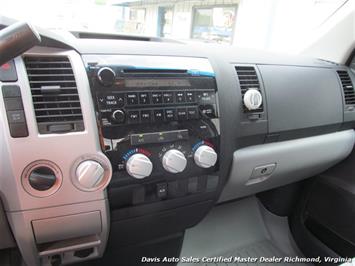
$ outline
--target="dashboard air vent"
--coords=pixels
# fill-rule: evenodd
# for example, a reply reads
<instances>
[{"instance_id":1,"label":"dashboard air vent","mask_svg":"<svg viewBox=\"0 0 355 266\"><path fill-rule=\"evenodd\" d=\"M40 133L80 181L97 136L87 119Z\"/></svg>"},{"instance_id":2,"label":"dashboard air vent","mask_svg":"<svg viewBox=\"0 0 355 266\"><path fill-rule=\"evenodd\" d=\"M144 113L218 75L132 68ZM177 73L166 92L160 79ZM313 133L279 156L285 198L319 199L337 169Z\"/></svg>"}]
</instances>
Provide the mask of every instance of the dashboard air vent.
<instances>
[{"instance_id":1,"label":"dashboard air vent","mask_svg":"<svg viewBox=\"0 0 355 266\"><path fill-rule=\"evenodd\" d=\"M355 105L355 93L353 84L349 75L347 71L339 70L338 69L337 73L341 81L344 94L345 102L346 105Z\"/></svg>"},{"instance_id":2,"label":"dashboard air vent","mask_svg":"<svg viewBox=\"0 0 355 266\"><path fill-rule=\"evenodd\" d=\"M237 66L235 67L238 77L242 96L242 100L243 99L246 92L250 89L255 89L259 91L261 93L260 85L258 77L255 68L252 66ZM263 112L263 104L258 108L254 110L250 110L246 107L244 103L243 104L243 109L244 113L251 113L249 112L258 113Z\"/></svg>"},{"instance_id":3,"label":"dashboard air vent","mask_svg":"<svg viewBox=\"0 0 355 266\"><path fill-rule=\"evenodd\" d=\"M24 59L30 85L34 107L39 133L43 134L56 133L62 133L80 131L84 131L84 126L82 112L74 75L71 64L67 56L26 56Z\"/></svg>"}]
</instances>

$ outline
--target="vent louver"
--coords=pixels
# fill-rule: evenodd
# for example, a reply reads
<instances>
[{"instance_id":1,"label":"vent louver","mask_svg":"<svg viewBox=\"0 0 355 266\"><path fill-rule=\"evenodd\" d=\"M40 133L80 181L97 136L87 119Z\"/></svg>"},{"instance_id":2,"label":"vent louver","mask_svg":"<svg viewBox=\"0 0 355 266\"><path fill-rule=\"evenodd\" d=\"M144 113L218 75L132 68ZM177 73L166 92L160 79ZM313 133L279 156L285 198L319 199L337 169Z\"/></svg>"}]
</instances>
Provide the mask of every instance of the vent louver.
<instances>
[{"instance_id":1,"label":"vent louver","mask_svg":"<svg viewBox=\"0 0 355 266\"><path fill-rule=\"evenodd\" d=\"M340 79L342 86L344 94L345 104L348 105L354 105L355 103L355 93L353 84L349 75L347 71L344 71L338 70L337 73Z\"/></svg>"},{"instance_id":2,"label":"vent louver","mask_svg":"<svg viewBox=\"0 0 355 266\"><path fill-rule=\"evenodd\" d=\"M26 56L24 59L30 85L36 118L38 126L39 132L43 134L54 133L61 133L79 131L84 130L83 117L75 79L71 64L67 56Z\"/></svg>"},{"instance_id":3,"label":"vent louver","mask_svg":"<svg viewBox=\"0 0 355 266\"><path fill-rule=\"evenodd\" d=\"M250 89L256 89L261 93L260 85L258 77L255 68L252 66L236 66L235 68L239 80L242 97L243 100L243 98L245 93ZM252 112L254 113L263 112L263 105L261 105L258 109L254 110L250 110L246 108L246 107L243 102L243 109L244 113L248 113Z\"/></svg>"}]
</instances>

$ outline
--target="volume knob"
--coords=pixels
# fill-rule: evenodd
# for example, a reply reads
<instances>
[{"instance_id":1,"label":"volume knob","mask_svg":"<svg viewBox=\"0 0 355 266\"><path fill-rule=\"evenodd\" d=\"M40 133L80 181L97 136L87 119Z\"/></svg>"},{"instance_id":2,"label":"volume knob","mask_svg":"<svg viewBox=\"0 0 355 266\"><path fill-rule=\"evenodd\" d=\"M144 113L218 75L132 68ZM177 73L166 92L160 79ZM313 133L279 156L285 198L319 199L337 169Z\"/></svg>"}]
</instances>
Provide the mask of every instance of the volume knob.
<instances>
[{"instance_id":1,"label":"volume knob","mask_svg":"<svg viewBox=\"0 0 355 266\"><path fill-rule=\"evenodd\" d=\"M171 149L164 154L162 161L163 166L165 170L171 173L179 173L183 171L186 168L187 162L185 155L180 151L176 149Z\"/></svg>"},{"instance_id":2,"label":"volume knob","mask_svg":"<svg viewBox=\"0 0 355 266\"><path fill-rule=\"evenodd\" d=\"M97 75L98 79L102 85L106 86L110 86L114 83L116 75L114 71L114 70L110 69L112 68L107 67L103 67L98 70Z\"/></svg>"},{"instance_id":3,"label":"volume knob","mask_svg":"<svg viewBox=\"0 0 355 266\"><path fill-rule=\"evenodd\" d=\"M139 153L132 155L128 160L126 164L126 169L129 175L137 179L142 179L150 175L152 171L153 167L153 165L149 158L146 155Z\"/></svg>"},{"instance_id":4,"label":"volume knob","mask_svg":"<svg viewBox=\"0 0 355 266\"><path fill-rule=\"evenodd\" d=\"M214 149L206 145L202 145L195 151L194 156L194 160L196 164L200 167L204 168L208 168L213 166L216 164L217 160L217 154L214 150Z\"/></svg>"}]
</instances>

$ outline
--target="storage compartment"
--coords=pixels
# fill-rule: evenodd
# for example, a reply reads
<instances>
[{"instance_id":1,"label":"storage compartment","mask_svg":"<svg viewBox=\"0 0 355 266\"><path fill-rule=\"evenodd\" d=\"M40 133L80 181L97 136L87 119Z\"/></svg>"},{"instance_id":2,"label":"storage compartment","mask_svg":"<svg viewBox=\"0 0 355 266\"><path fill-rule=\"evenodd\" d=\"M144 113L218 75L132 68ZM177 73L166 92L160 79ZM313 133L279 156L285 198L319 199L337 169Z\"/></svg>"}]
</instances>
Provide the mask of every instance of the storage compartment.
<instances>
[{"instance_id":1,"label":"storage compartment","mask_svg":"<svg viewBox=\"0 0 355 266\"><path fill-rule=\"evenodd\" d=\"M339 132L317 136L274 143L252 146L235 151L233 155L233 164L228 181L221 196L220 201L225 201L253 194L290 183L319 174L347 157L353 149L355 138L355 134L353 130L348 130Z\"/></svg>"},{"instance_id":2,"label":"storage compartment","mask_svg":"<svg viewBox=\"0 0 355 266\"><path fill-rule=\"evenodd\" d=\"M79 214L36 220L32 221L32 226L37 245L38 244L52 242L61 240L82 237L101 233L102 229L102 225L100 211L95 211L93 212L83 213Z\"/></svg>"},{"instance_id":3,"label":"storage compartment","mask_svg":"<svg viewBox=\"0 0 355 266\"><path fill-rule=\"evenodd\" d=\"M328 125L340 125L343 121L343 105L342 90L335 70L326 68L317 68L293 66L267 65L258 65L264 84L266 95L269 126L269 133L306 129L310 129L318 127L323 128L325 134Z\"/></svg>"}]
</instances>

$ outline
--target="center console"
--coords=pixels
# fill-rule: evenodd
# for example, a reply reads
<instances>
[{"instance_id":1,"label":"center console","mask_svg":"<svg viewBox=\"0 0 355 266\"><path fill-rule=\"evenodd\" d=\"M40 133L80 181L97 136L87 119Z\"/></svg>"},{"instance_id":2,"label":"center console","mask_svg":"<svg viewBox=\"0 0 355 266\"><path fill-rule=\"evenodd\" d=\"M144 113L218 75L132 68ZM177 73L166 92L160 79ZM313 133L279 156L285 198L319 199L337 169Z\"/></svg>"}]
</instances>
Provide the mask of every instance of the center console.
<instances>
[{"instance_id":1,"label":"center console","mask_svg":"<svg viewBox=\"0 0 355 266\"><path fill-rule=\"evenodd\" d=\"M135 243L182 230L197 223L203 217L210 207L219 183L219 124L218 95L214 73L208 60L201 58L150 56L133 56L85 55L83 57L91 84L92 94L95 103L101 136L102 149L112 164L113 174L108 190L111 215L111 238L117 237L122 245ZM159 218L162 214L165 218L163 227ZM148 225L150 232L145 232Z\"/></svg>"}]
</instances>

